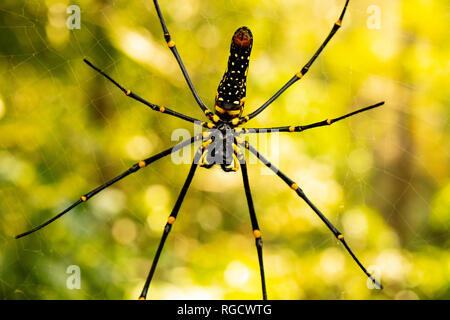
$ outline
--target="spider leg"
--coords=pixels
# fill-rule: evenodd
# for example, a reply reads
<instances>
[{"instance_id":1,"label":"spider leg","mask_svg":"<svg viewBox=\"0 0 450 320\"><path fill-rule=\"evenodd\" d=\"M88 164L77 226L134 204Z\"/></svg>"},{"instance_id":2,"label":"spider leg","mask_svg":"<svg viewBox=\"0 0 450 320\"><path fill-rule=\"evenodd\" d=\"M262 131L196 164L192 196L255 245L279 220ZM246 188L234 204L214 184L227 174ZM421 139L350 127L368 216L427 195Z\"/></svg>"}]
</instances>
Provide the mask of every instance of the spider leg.
<instances>
[{"instance_id":1,"label":"spider leg","mask_svg":"<svg viewBox=\"0 0 450 320\"><path fill-rule=\"evenodd\" d=\"M179 195L165 226L158 248L155 255L148 275L144 286L139 299L141 300L145 300L147 295L148 290L155 271L161 253L168 235L170 233L172 226L176 219L182 203L186 194L191 183L198 165L200 159L204 149L202 146L196 153L192 164L190 170Z\"/></svg>"},{"instance_id":2,"label":"spider leg","mask_svg":"<svg viewBox=\"0 0 450 320\"><path fill-rule=\"evenodd\" d=\"M340 117L332 119L328 119L318 122L306 125L300 126L286 126L282 127L262 128L245 128L244 133L258 133L262 132L263 133L272 131L285 132L299 132L318 127L326 126L349 117L368 110L384 105L384 101L373 105L359 109L350 113L344 115Z\"/></svg>"},{"instance_id":3,"label":"spider leg","mask_svg":"<svg viewBox=\"0 0 450 320\"><path fill-rule=\"evenodd\" d=\"M336 21L328 35L321 45L311 58L303 67L300 72L296 73L290 80L259 108L246 116L239 119L239 124L243 124L256 116L260 113L266 108L274 101L284 92L292 85L299 80L306 74L313 63L340 27L341 27L343 18L345 14L349 1L350 0L346 0L344 7L338 20Z\"/></svg>"},{"instance_id":4,"label":"spider leg","mask_svg":"<svg viewBox=\"0 0 450 320\"><path fill-rule=\"evenodd\" d=\"M253 147L246 141L243 141L243 139L238 139L238 142L246 148L251 152L265 165L275 173L279 177L291 188L296 192L298 196L304 200L308 205L317 215L325 224L331 231L334 235L344 246L353 259L361 269L371 280L378 288L383 289L382 285L370 274L358 259L348 245L345 240L343 235L337 229L313 203L309 199L305 194L301 188L292 180L283 173L276 167L272 164Z\"/></svg>"},{"instance_id":5,"label":"spider leg","mask_svg":"<svg viewBox=\"0 0 450 320\"><path fill-rule=\"evenodd\" d=\"M165 41L166 39L167 44L174 56L177 61L185 79L197 103L208 118L212 120L214 113L208 109L199 96L191 80L177 49L175 43L172 39L168 30L161 11L157 0L154 0L154 5L158 15L163 30Z\"/></svg>"},{"instance_id":6,"label":"spider leg","mask_svg":"<svg viewBox=\"0 0 450 320\"><path fill-rule=\"evenodd\" d=\"M63 211L44 223L24 233L20 234L15 237L17 239L23 237L32 233L46 226L52 222L56 220L77 206L81 203L85 202L98 193L102 191L113 184L129 175L164 157L193 143L195 139L199 139L202 135L197 135L199 136L193 137L189 140L184 141L176 145L157 154L138 162L132 166L127 170L121 174L109 181L84 195L81 196L80 199L64 210Z\"/></svg>"},{"instance_id":7,"label":"spider leg","mask_svg":"<svg viewBox=\"0 0 450 320\"><path fill-rule=\"evenodd\" d=\"M263 260L263 256L262 249L263 243L260 230L255 212L254 206L252 198L248 176L247 167L245 162L245 158L241 158L241 163L243 182L249 210L252 227L254 238L255 236L255 243L257 251L260 270L261 282L262 288L263 300L267 300L267 296L265 280Z\"/></svg>"},{"instance_id":8,"label":"spider leg","mask_svg":"<svg viewBox=\"0 0 450 320\"><path fill-rule=\"evenodd\" d=\"M128 96L144 104L153 110L156 111L180 118L186 121L193 123L197 122L200 123L203 127L208 128L212 127L212 124L208 124L202 121L180 113L165 107L156 105L147 101L136 94L130 90L126 89L123 87L108 75L100 69L95 66L89 61L87 59L83 59L84 62L93 69L102 75L111 82Z\"/></svg>"}]
</instances>

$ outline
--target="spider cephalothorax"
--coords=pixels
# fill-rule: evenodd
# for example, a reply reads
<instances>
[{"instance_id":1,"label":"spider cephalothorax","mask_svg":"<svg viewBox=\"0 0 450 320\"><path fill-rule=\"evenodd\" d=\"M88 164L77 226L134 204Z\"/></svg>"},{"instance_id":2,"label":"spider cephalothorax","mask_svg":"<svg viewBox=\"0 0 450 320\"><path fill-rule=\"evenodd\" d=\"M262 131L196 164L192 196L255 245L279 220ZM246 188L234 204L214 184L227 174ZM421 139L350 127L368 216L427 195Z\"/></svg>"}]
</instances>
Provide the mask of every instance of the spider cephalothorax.
<instances>
[{"instance_id":1,"label":"spider cephalothorax","mask_svg":"<svg viewBox=\"0 0 450 320\"><path fill-rule=\"evenodd\" d=\"M226 122L220 122L216 127L205 132L202 147L202 154L200 158L199 165L205 168L210 168L217 164L226 172L238 171L239 165L239 160L242 160L243 154L238 145L237 140L241 141L235 130Z\"/></svg>"},{"instance_id":2,"label":"spider cephalothorax","mask_svg":"<svg viewBox=\"0 0 450 320\"><path fill-rule=\"evenodd\" d=\"M343 235L309 199L297 183L291 179L276 167L255 148L241 137L242 134L251 134L276 130L278 132L301 132L305 130L330 125L336 122L359 113L381 106L384 101L346 114L337 118L328 119L306 125L265 128L238 128L249 121L264 110L292 85L303 77L308 71L315 60L340 27L349 2L346 0L343 10L325 40L309 61L297 72L274 94L261 106L251 113L241 117L246 93L246 78L253 39L252 34L248 28L244 27L239 28L232 37L228 67L218 88L213 112L203 103L192 82L166 26L157 0L153 0L163 31L166 42L172 52L191 91L195 100L206 116L209 121L202 121L165 107L154 104L142 98L130 90L126 89L101 70L85 59L86 63L109 80L129 97L144 104L155 111L179 118L192 123L199 123L208 130L159 153L134 164L121 174L100 186L83 195L70 206L51 219L27 232L20 234L15 238L20 238L35 232L59 218L80 204L87 201L98 193L127 176L197 141L201 141L201 147L197 148L190 170L174 206L164 227L162 236L141 294L139 299L145 299L167 237L175 222L182 203L198 166L209 168L218 163L226 171L237 171L241 167L244 188L250 215L251 225L257 251L260 271L263 299L267 299L262 250L262 238L255 211L251 194L245 157L243 153L244 148L248 150L258 158L298 195L315 213L341 243L361 269L377 287L381 289L381 284L370 274L356 257L346 242Z\"/></svg>"}]
</instances>

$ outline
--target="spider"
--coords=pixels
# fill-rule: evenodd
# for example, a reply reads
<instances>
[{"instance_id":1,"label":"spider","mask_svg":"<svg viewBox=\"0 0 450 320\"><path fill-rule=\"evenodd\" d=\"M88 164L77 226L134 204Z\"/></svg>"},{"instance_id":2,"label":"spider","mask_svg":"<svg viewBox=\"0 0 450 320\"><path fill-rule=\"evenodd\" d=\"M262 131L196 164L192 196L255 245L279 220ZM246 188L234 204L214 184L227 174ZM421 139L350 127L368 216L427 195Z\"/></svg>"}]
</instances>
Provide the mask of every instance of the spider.
<instances>
[{"instance_id":1,"label":"spider","mask_svg":"<svg viewBox=\"0 0 450 320\"><path fill-rule=\"evenodd\" d=\"M309 199L299 185L277 168L247 141L243 139L243 135L269 131L288 132L299 132L318 127L326 126L359 113L381 106L384 102L365 107L339 117L305 125L268 128L244 128L240 127L261 113L292 85L302 78L325 47L341 26L349 1L347 0L338 19L328 35L309 61L271 97L262 106L242 117L246 94L246 81L253 41L253 35L248 27L239 27L232 38L227 68L219 85L215 98L214 112L210 110L202 101L195 89L174 42L167 28L157 0L153 0L154 5L162 27L165 41L173 54L189 87L198 105L205 114L207 121L201 121L168 108L151 103L130 90L123 87L113 79L86 59L84 62L111 82L129 97L138 101L155 111L173 116L206 128L204 132L141 161L132 165L129 169L102 185L83 195L73 204L46 222L24 233L17 235L16 239L30 234L46 226L116 182L156 161L198 141L201 145L196 151L187 177L164 227L162 236L139 299L145 300L162 251L167 238L177 218L181 206L198 166L210 168L217 164L226 172L234 172L241 168L244 188L250 215L251 225L258 257L263 300L267 299L262 250L263 243L260 229L254 207L250 187L246 162L243 150L247 149L280 178L304 201L324 223L341 243L356 263L377 287L381 289L381 285L366 269L352 251L341 233Z\"/></svg>"}]
</instances>

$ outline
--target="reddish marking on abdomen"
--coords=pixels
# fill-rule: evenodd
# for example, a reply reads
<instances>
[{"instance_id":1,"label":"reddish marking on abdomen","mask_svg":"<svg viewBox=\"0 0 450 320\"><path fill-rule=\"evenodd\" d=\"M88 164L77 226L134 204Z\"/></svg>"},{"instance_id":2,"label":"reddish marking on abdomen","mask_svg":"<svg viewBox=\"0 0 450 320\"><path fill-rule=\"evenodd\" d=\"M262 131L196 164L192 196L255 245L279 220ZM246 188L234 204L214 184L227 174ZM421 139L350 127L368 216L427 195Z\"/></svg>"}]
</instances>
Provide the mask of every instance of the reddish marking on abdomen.
<instances>
[{"instance_id":1,"label":"reddish marking on abdomen","mask_svg":"<svg viewBox=\"0 0 450 320\"><path fill-rule=\"evenodd\" d=\"M249 47L252 41L252 38L249 32L245 29L241 28L241 29L237 31L233 37L233 43L238 47L244 49Z\"/></svg>"}]
</instances>

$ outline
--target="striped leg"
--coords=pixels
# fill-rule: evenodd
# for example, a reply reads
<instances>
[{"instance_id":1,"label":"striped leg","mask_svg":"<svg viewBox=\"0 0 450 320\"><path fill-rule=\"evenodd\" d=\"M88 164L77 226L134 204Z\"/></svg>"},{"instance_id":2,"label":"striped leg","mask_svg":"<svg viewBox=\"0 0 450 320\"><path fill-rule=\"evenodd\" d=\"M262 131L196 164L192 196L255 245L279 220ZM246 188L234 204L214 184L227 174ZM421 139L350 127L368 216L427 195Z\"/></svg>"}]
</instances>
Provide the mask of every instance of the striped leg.
<instances>
[{"instance_id":1,"label":"striped leg","mask_svg":"<svg viewBox=\"0 0 450 320\"><path fill-rule=\"evenodd\" d=\"M141 300L145 300L147 295L148 290L152 279L157 266L158 261L166 240L171 230L172 226L176 219L182 203L186 194L191 183L198 165L201 156L203 152L204 148L202 147L195 154L194 159L189 172L186 180L183 186L172 211L168 218L166 225L165 225L161 240L155 255L148 275L144 286L139 299Z\"/></svg>"},{"instance_id":2,"label":"striped leg","mask_svg":"<svg viewBox=\"0 0 450 320\"><path fill-rule=\"evenodd\" d=\"M165 41L166 39L167 44L174 56L177 61L185 79L197 103L208 118L212 120L214 113L209 110L203 102L199 96L191 80L182 60L179 54L174 41L173 41L166 25L161 11L157 0L154 0L154 5L158 15L163 30Z\"/></svg>"},{"instance_id":3,"label":"striped leg","mask_svg":"<svg viewBox=\"0 0 450 320\"><path fill-rule=\"evenodd\" d=\"M345 4L340 16L333 26L330 32L324 41L319 48L314 54L310 60L304 65L300 72L296 73L289 81L268 100L260 107L256 110L246 116L239 119L239 124L243 124L256 116L260 113L266 108L274 101L292 85L303 77L308 71L313 63L331 39L340 27L341 27L343 18L345 14L349 1L350 0L346 0Z\"/></svg>"},{"instance_id":4,"label":"striped leg","mask_svg":"<svg viewBox=\"0 0 450 320\"><path fill-rule=\"evenodd\" d=\"M331 231L334 235L344 246L353 259L358 265L362 270L371 280L378 288L382 289L382 285L370 274L357 258L348 245L345 240L344 237L334 226L308 198L300 187L292 180L288 177L272 164L253 147L247 142L239 142L243 145L251 152L256 155L258 159L262 161L265 165L275 173L290 187L296 192L298 196L304 200L308 205L317 215L325 224Z\"/></svg>"},{"instance_id":5,"label":"striped leg","mask_svg":"<svg viewBox=\"0 0 450 320\"><path fill-rule=\"evenodd\" d=\"M163 151L160 153L143 160L137 163L132 166L127 170L118 176L109 181L86 194L81 196L81 198L70 206L54 217L42 224L24 233L20 234L15 237L17 239L23 237L32 233L46 226L52 222L56 220L80 204L87 201L98 193L120 180L131 174L152 163L180 149L193 143L197 139L201 137L201 135L192 138Z\"/></svg>"},{"instance_id":6,"label":"striped leg","mask_svg":"<svg viewBox=\"0 0 450 320\"><path fill-rule=\"evenodd\" d=\"M318 127L330 125L336 122L357 114L380 106L384 105L384 101L364 108L362 108L337 118L332 119L328 119L318 122L306 125L300 126L286 126L282 127L262 128L245 128L243 132L246 133L263 133L272 131L285 132L299 132Z\"/></svg>"},{"instance_id":7,"label":"striped leg","mask_svg":"<svg viewBox=\"0 0 450 320\"><path fill-rule=\"evenodd\" d=\"M247 168L244 158L241 163L242 174L244 187L248 205L252 227L254 238L255 236L255 243L257 250L258 258L260 269L261 282L263 299L267 301L267 296L265 280L263 260L263 256L262 249L263 243L260 230L254 208L249 182Z\"/></svg>"},{"instance_id":8,"label":"striped leg","mask_svg":"<svg viewBox=\"0 0 450 320\"><path fill-rule=\"evenodd\" d=\"M196 122L200 123L202 121L177 112L165 107L153 104L142 98L130 90L126 89L104 72L100 69L92 64L91 62L86 59L83 59L86 64L99 73L111 82L128 96L144 104L153 110L163 113L168 114L192 123Z\"/></svg>"}]
</instances>

